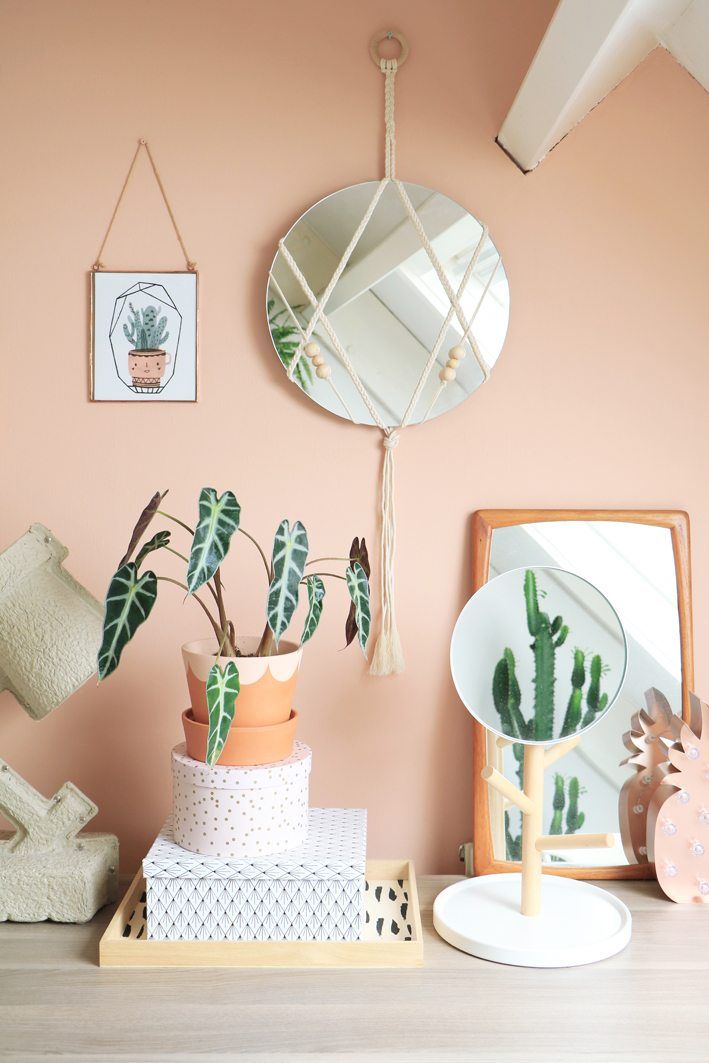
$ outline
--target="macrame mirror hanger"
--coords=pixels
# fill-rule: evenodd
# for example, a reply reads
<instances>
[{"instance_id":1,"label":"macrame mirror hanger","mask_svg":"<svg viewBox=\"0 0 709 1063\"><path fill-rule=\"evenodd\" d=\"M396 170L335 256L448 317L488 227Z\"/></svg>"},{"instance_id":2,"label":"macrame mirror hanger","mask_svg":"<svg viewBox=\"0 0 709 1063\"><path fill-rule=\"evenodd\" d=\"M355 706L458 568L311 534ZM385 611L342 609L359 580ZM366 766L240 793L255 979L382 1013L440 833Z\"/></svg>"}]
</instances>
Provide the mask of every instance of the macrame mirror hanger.
<instances>
[{"instance_id":1,"label":"macrame mirror hanger","mask_svg":"<svg viewBox=\"0 0 709 1063\"><path fill-rule=\"evenodd\" d=\"M282 293L272 270L270 280L287 310L300 339L286 373L292 381L302 356L310 360L319 379L327 381L348 418L355 420L332 378L332 371L312 337L316 326L320 326L359 394L375 425L382 432L383 454L380 509L381 522L380 571L380 626L369 673L380 677L404 671L404 658L396 620L395 597L395 562L396 528L394 497L394 450L398 446L401 430L410 424L454 317L462 330L461 338L448 352L446 364L439 370L439 383L422 419L429 418L446 387L455 380L457 365L467 354L464 344L467 340L486 382L490 375L490 367L483 356L472 330L473 323L489 291L501 261L498 255L471 316L467 320L460 302L473 275L489 231L484 226L458 288L454 290L403 184L396 176L395 86L397 73L409 56L409 44L401 32L390 30L374 34L369 46L370 56L384 78L385 173L330 280L318 298L282 238L278 248L313 310L306 325L302 324ZM327 304L378 204L388 185L394 187L448 299L450 306L413 393L398 426L386 425L326 313ZM381 43L395 39L401 48L398 58L382 58L379 53Z\"/></svg>"}]
</instances>

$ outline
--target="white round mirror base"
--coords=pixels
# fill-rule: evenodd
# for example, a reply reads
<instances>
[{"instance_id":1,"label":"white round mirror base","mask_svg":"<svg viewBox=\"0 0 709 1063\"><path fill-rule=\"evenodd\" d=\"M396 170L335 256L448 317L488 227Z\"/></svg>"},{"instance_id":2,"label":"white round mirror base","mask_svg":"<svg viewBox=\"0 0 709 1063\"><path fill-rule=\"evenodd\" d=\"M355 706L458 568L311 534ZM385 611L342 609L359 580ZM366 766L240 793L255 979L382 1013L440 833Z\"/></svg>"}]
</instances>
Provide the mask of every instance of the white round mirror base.
<instances>
[{"instance_id":1,"label":"white round mirror base","mask_svg":"<svg viewBox=\"0 0 709 1063\"><path fill-rule=\"evenodd\" d=\"M542 877L541 915L525 916L520 913L521 874L493 874L465 880L443 890L434 901L433 922L437 933L452 946L479 958L512 965L530 967L571 967L599 961L620 952L630 942L632 921L628 907L611 894L590 884L566 878L546 875Z\"/></svg>"}]
</instances>

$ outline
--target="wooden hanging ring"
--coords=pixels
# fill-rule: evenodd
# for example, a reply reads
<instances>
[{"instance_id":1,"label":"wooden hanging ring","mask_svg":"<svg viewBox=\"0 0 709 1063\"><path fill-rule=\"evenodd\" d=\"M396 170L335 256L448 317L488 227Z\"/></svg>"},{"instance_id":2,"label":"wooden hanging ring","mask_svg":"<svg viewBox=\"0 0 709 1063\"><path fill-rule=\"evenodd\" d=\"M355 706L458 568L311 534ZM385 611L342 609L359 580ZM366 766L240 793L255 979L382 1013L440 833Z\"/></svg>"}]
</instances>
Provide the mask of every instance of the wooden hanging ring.
<instances>
[{"instance_id":1,"label":"wooden hanging ring","mask_svg":"<svg viewBox=\"0 0 709 1063\"><path fill-rule=\"evenodd\" d=\"M408 42L405 36L400 31L392 30L384 30L376 33L371 39L369 46L370 55L377 68L380 69L380 63L382 58L379 53L379 45L385 40L395 40L399 43L401 51L397 59L397 66L401 67L407 59L410 50Z\"/></svg>"}]
</instances>

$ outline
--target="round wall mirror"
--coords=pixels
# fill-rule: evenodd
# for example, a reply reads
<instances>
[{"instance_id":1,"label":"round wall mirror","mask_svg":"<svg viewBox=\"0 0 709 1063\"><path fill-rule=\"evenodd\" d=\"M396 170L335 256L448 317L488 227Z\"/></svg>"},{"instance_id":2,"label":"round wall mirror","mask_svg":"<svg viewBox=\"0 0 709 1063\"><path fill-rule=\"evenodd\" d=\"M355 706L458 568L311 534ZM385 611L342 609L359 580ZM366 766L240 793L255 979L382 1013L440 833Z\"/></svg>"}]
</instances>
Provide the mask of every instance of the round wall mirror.
<instances>
[{"instance_id":1,"label":"round wall mirror","mask_svg":"<svg viewBox=\"0 0 709 1063\"><path fill-rule=\"evenodd\" d=\"M518 745L550 744L581 734L597 724L613 706L623 684L627 666L626 637L618 615L608 599L592 584L574 573L542 566L509 570L485 584L467 603L456 622L451 644L451 668L457 691L468 711L486 728Z\"/></svg>"},{"instance_id":2,"label":"round wall mirror","mask_svg":"<svg viewBox=\"0 0 709 1063\"><path fill-rule=\"evenodd\" d=\"M324 307L325 315L384 425L395 428L401 424L451 308L451 300L395 182L388 181ZM407 423L415 424L453 408L475 391L487 378L469 338L471 334L488 370L494 366L506 336L509 314L509 288L500 254L478 220L447 196L416 184L401 182L458 304L448 326L437 358ZM361 424L376 424L322 320L317 320L311 338L320 350L310 349L311 357L302 354L303 334L313 314L312 302L279 246L270 271L267 296L268 323L276 352L287 370L297 358L293 379L308 396L328 411ZM380 182L371 181L344 188L319 201L297 220L283 241L312 293L319 302L369 208ZM442 389L440 373L446 371L451 349L455 349L453 374ZM460 288L474 256L474 265L464 286Z\"/></svg>"}]
</instances>

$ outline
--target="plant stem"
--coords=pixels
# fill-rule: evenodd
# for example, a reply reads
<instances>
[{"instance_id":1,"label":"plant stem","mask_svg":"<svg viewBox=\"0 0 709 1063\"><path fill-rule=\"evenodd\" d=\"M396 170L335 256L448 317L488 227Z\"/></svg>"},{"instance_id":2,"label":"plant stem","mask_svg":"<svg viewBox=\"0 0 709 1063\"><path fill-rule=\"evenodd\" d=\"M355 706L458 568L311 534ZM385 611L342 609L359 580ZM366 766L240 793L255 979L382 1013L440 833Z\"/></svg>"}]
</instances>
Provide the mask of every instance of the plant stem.
<instances>
[{"instance_id":1,"label":"plant stem","mask_svg":"<svg viewBox=\"0 0 709 1063\"><path fill-rule=\"evenodd\" d=\"M207 616L212 626L218 642L220 642L223 633L220 629L219 626L200 597L193 593L191 596L201 607ZM180 587L190 594L189 589L186 585L169 577L159 576L157 581L169 582Z\"/></svg>"},{"instance_id":2,"label":"plant stem","mask_svg":"<svg viewBox=\"0 0 709 1063\"><path fill-rule=\"evenodd\" d=\"M256 657L272 656L277 650L277 645L272 631L267 622L256 652Z\"/></svg>"},{"instance_id":3,"label":"plant stem","mask_svg":"<svg viewBox=\"0 0 709 1063\"><path fill-rule=\"evenodd\" d=\"M220 572L218 567L213 576L216 597L219 615L220 626L223 634L226 638L226 646L230 651L229 656L236 656L236 648L229 636L229 623L227 619L223 599Z\"/></svg>"},{"instance_id":4,"label":"plant stem","mask_svg":"<svg viewBox=\"0 0 709 1063\"><path fill-rule=\"evenodd\" d=\"M332 556L328 557L322 557L310 560L306 564L306 568L310 565L325 561L345 561L350 562L354 559L347 557L335 557Z\"/></svg>"},{"instance_id":5,"label":"plant stem","mask_svg":"<svg viewBox=\"0 0 709 1063\"><path fill-rule=\"evenodd\" d=\"M270 582L273 576L271 566L264 551L256 539L242 528L239 526L238 531L250 540L255 545L259 552L264 563L269 581Z\"/></svg>"},{"instance_id":6,"label":"plant stem","mask_svg":"<svg viewBox=\"0 0 709 1063\"><path fill-rule=\"evenodd\" d=\"M189 560L186 556L169 546L166 546L165 549L184 561L189 565ZM219 600L213 586L208 582L206 585L219 608Z\"/></svg>"},{"instance_id":7,"label":"plant stem","mask_svg":"<svg viewBox=\"0 0 709 1063\"><path fill-rule=\"evenodd\" d=\"M346 583L346 577L335 573L325 572L318 572L314 573L310 573L308 577L316 576L333 578L345 581ZM299 582L303 583L307 581L304 579Z\"/></svg>"},{"instance_id":8,"label":"plant stem","mask_svg":"<svg viewBox=\"0 0 709 1063\"><path fill-rule=\"evenodd\" d=\"M185 530L191 535L194 536L194 529L190 528L187 524L170 514L166 512L161 510L157 510L158 514L172 521L180 526Z\"/></svg>"},{"instance_id":9,"label":"plant stem","mask_svg":"<svg viewBox=\"0 0 709 1063\"><path fill-rule=\"evenodd\" d=\"M170 546L166 546L165 549L181 559L187 563L189 563L189 559L184 555Z\"/></svg>"}]
</instances>

